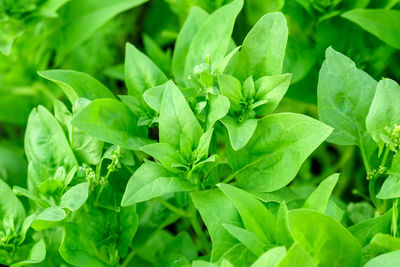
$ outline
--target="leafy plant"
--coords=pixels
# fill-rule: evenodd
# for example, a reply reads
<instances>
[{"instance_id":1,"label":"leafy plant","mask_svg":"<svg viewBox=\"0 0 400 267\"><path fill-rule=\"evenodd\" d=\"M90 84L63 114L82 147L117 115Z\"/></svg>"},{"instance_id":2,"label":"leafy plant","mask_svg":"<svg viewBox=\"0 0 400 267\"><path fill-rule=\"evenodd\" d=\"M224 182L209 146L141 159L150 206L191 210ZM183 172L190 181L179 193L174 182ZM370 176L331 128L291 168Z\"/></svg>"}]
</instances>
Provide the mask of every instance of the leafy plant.
<instances>
[{"instance_id":1,"label":"leafy plant","mask_svg":"<svg viewBox=\"0 0 400 267\"><path fill-rule=\"evenodd\" d=\"M394 34L366 21L362 11L352 10L356 7L367 7L368 3L352 5L349 1L268 1L269 6L257 1L234 0L228 3L201 1L197 7L191 1L179 2L174 6L172 1L151 3L149 14L170 5L182 24L172 47L163 49L171 40L154 32L143 35L143 50L139 44L125 44L125 63L107 70L109 75L125 82L116 89L84 72L62 69L38 70L42 84L53 83L65 96L65 101L51 98L53 110L41 104L30 111L24 137L24 153L28 161L26 182L8 184L0 179L0 264L15 266L31 265L46 266L280 266L397 266L399 260L398 199L400 195L400 158L398 154L400 138L400 87L395 80L387 78L377 81L345 55L328 46L319 75L317 90L319 121L310 115L284 111L289 102L284 97L292 81L287 65L291 37L286 18L299 6L321 22L339 14L338 7L346 11L342 17L356 22L389 44L396 40ZM60 26L62 30L54 34L65 40L51 59L62 62L74 47L112 16L145 1L102 2L98 6L86 1L80 4L72 0L62 9L66 14L85 15ZM23 20L54 1L36 1L27 9L7 3L7 13ZM244 15L247 22L254 25L239 43L234 34ZM319 163L322 169L312 180L304 178L305 168L315 169ZM74 33L88 17L97 22L82 29L82 37ZM323 149L339 154L333 164ZM385 8L394 13L395 1L386 1ZM366 169L353 169L359 161ZM283 10L260 15L264 7L268 11Z\"/></svg>"}]
</instances>

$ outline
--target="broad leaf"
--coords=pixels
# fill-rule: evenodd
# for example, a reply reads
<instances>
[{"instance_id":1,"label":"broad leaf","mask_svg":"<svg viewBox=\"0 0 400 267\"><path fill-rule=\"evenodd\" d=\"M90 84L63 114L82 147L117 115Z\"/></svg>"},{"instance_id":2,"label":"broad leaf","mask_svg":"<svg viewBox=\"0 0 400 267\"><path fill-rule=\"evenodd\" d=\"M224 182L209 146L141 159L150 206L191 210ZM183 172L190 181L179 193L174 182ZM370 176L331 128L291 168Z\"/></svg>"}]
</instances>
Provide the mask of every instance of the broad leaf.
<instances>
[{"instance_id":1,"label":"broad leaf","mask_svg":"<svg viewBox=\"0 0 400 267\"><path fill-rule=\"evenodd\" d=\"M264 76L281 74L282 70L285 51L288 35L288 30L285 18L283 14L279 12L265 14L256 24L247 35L243 43L236 63L235 72L235 77L236 77L243 81L252 75L255 81Z\"/></svg>"},{"instance_id":2,"label":"broad leaf","mask_svg":"<svg viewBox=\"0 0 400 267\"><path fill-rule=\"evenodd\" d=\"M4 229L5 230L10 229L19 230L22 225L25 218L25 212L24 208L22 204L17 197L10 188L4 181L0 179L0 222L1 222L0 226L0 230Z\"/></svg>"},{"instance_id":3,"label":"broad leaf","mask_svg":"<svg viewBox=\"0 0 400 267\"><path fill-rule=\"evenodd\" d=\"M378 233L387 233L390 231L390 227L392 218L392 210L389 210L384 214L374 218L369 219L365 221L352 226L348 229L352 234L354 236L358 239L361 245L364 246L368 244L374 236Z\"/></svg>"},{"instance_id":4,"label":"broad leaf","mask_svg":"<svg viewBox=\"0 0 400 267\"><path fill-rule=\"evenodd\" d=\"M298 210L289 211L289 221L294 240L300 244L310 255L319 266L359 266L361 262L361 247L357 239L343 226L330 217L317 212L303 209Z\"/></svg>"},{"instance_id":5,"label":"broad leaf","mask_svg":"<svg viewBox=\"0 0 400 267\"><path fill-rule=\"evenodd\" d=\"M46 209L39 213L36 217L32 223L32 228L38 231L44 230L53 227L58 226L60 222L66 218L66 214L64 210L62 208L55 206Z\"/></svg>"},{"instance_id":6,"label":"broad leaf","mask_svg":"<svg viewBox=\"0 0 400 267\"><path fill-rule=\"evenodd\" d=\"M137 127L137 118L126 105L116 100L110 99L99 99L92 102L75 115L72 121L72 125L79 128L88 134L100 140L114 144L126 149L137 150L142 146L150 143L150 140L147 139L143 129Z\"/></svg>"},{"instance_id":7,"label":"broad leaf","mask_svg":"<svg viewBox=\"0 0 400 267\"><path fill-rule=\"evenodd\" d=\"M258 121L257 119L248 119L240 123L234 118L230 116L225 116L221 121L227 129L231 145L234 150L238 150L244 147L249 141L253 135L257 127Z\"/></svg>"},{"instance_id":8,"label":"broad leaf","mask_svg":"<svg viewBox=\"0 0 400 267\"><path fill-rule=\"evenodd\" d=\"M327 208L329 199L335 186L338 182L339 174L337 174L337 173L330 176L321 182L318 186L307 199L304 204L304 208L312 209L318 211L324 214Z\"/></svg>"},{"instance_id":9,"label":"broad leaf","mask_svg":"<svg viewBox=\"0 0 400 267\"><path fill-rule=\"evenodd\" d=\"M125 82L128 89L128 94L140 98L145 90L159 85L166 82L167 78L165 74L145 55L141 52L134 46L128 43L127 43L126 47L125 68Z\"/></svg>"},{"instance_id":10,"label":"broad leaf","mask_svg":"<svg viewBox=\"0 0 400 267\"><path fill-rule=\"evenodd\" d=\"M368 115L366 119L366 126L368 131L377 143L381 152L386 141L382 139L382 135L386 136L386 140L390 138L391 130L392 132L395 126L400 126L400 108L397 104L400 100L400 88L399 84L394 81L390 79L383 79L377 84L376 92L371 105ZM390 133L385 129L389 128Z\"/></svg>"},{"instance_id":11,"label":"broad leaf","mask_svg":"<svg viewBox=\"0 0 400 267\"><path fill-rule=\"evenodd\" d=\"M187 18L180 31L175 43L174 51L172 59L172 70L175 78L178 84L182 85L186 82L187 78L184 73L185 69L184 68L188 51L192 40L200 28L206 20L208 16L206 12L197 6L193 6Z\"/></svg>"},{"instance_id":12,"label":"broad leaf","mask_svg":"<svg viewBox=\"0 0 400 267\"><path fill-rule=\"evenodd\" d=\"M280 189L289 183L295 176L305 160L329 135L332 131L330 127L318 121L303 115L288 113L282 113L280 114L272 114L259 121L258 126L253 136L245 147L235 152L228 148L228 160L230 165L237 174L236 177L241 187L256 191L271 192Z\"/></svg>"},{"instance_id":13,"label":"broad leaf","mask_svg":"<svg viewBox=\"0 0 400 267\"><path fill-rule=\"evenodd\" d=\"M235 20L243 5L243 0L236 0L228 4L223 6L209 16L207 18L191 41L187 55L185 65L185 73L184 77L192 74L195 66L206 62L206 57L210 55L212 64L216 64L225 56L231 39L231 36ZM190 86L190 83L187 79L185 85Z\"/></svg>"},{"instance_id":14,"label":"broad leaf","mask_svg":"<svg viewBox=\"0 0 400 267\"><path fill-rule=\"evenodd\" d=\"M400 10L378 9L354 9L356 10L351 10L342 14L343 17L357 24L365 30L369 32L388 44L400 50Z\"/></svg>"},{"instance_id":15,"label":"broad leaf","mask_svg":"<svg viewBox=\"0 0 400 267\"><path fill-rule=\"evenodd\" d=\"M316 262L314 262L310 255L306 252L304 248L297 243L296 243L291 246L286 255L279 263L277 266L280 267L290 267L295 265L298 266L316 267L318 266Z\"/></svg>"},{"instance_id":16,"label":"broad leaf","mask_svg":"<svg viewBox=\"0 0 400 267\"><path fill-rule=\"evenodd\" d=\"M257 101L267 100L266 104L260 106L255 109L256 113L260 115L267 115L271 113L275 110L285 94L290 84L291 79L292 75L290 74L280 74L282 75L269 76L265 76L255 81L256 92L255 99Z\"/></svg>"},{"instance_id":17,"label":"broad leaf","mask_svg":"<svg viewBox=\"0 0 400 267\"><path fill-rule=\"evenodd\" d=\"M363 71L356 68L355 64L350 59L329 47L326 51L326 58L320 71L318 86L318 112L321 121L333 127L334 131L327 141L342 145L358 145L361 149L365 149L366 143L370 138L366 130L365 121L374 96L377 83L373 78Z\"/></svg>"},{"instance_id":18,"label":"broad leaf","mask_svg":"<svg viewBox=\"0 0 400 267\"><path fill-rule=\"evenodd\" d=\"M71 1L66 6L63 13L63 19L56 26L58 28L51 37L53 41L57 46L57 50L56 65L60 64L66 55L92 35L92 34L109 20L119 13L146 2L146 0L116 0L111 2L103 0L87 0L85 1Z\"/></svg>"},{"instance_id":19,"label":"broad leaf","mask_svg":"<svg viewBox=\"0 0 400 267\"><path fill-rule=\"evenodd\" d=\"M237 239L244 245L255 255L259 257L264 252L264 248L267 244L255 234L254 233L250 231L233 225L227 224L222 224L225 228L231 235Z\"/></svg>"},{"instance_id":20,"label":"broad leaf","mask_svg":"<svg viewBox=\"0 0 400 267\"><path fill-rule=\"evenodd\" d=\"M373 238L370 243L370 252L372 257L375 257L379 255L397 250L400 250L400 238L395 237L388 234L377 233Z\"/></svg>"},{"instance_id":21,"label":"broad leaf","mask_svg":"<svg viewBox=\"0 0 400 267\"><path fill-rule=\"evenodd\" d=\"M68 208L69 210L74 211L78 210L86 201L88 197L89 191L89 183L85 182L86 183L81 183L73 186L65 193L63 195L61 199L60 206L64 208Z\"/></svg>"},{"instance_id":22,"label":"broad leaf","mask_svg":"<svg viewBox=\"0 0 400 267\"><path fill-rule=\"evenodd\" d=\"M61 127L53 115L40 105L38 108L33 110L29 116L28 123L25 135L25 152L32 169L36 170L41 169L40 174L36 172L39 175L33 175L33 172L30 172L30 180L33 185L38 186L43 181L54 175L59 166L63 166L68 173L77 163L77 162Z\"/></svg>"},{"instance_id":23,"label":"broad leaf","mask_svg":"<svg viewBox=\"0 0 400 267\"><path fill-rule=\"evenodd\" d=\"M212 244L211 261L213 262L219 259L233 246L239 242L224 229L223 224L229 224L240 227L242 226L240 217L237 211L229 199L225 197L223 193L218 190L209 190L207 191L203 191L193 192L190 194L194 204L201 216L207 228L211 238Z\"/></svg>"},{"instance_id":24,"label":"broad leaf","mask_svg":"<svg viewBox=\"0 0 400 267\"><path fill-rule=\"evenodd\" d=\"M270 244L274 243L275 239L276 222L275 218L269 210L258 200L254 196L250 194L245 191L228 184L219 184L219 187L224 194L228 197L238 211L246 229L252 232L259 238L265 242Z\"/></svg>"},{"instance_id":25,"label":"broad leaf","mask_svg":"<svg viewBox=\"0 0 400 267\"><path fill-rule=\"evenodd\" d=\"M160 197L169 193L188 191L196 190L197 186L179 177L170 177L174 175L158 164L153 162L146 162L139 167L129 181L127 185L126 190L123 196L121 206L129 206L139 202L147 201L153 198Z\"/></svg>"},{"instance_id":26,"label":"broad leaf","mask_svg":"<svg viewBox=\"0 0 400 267\"><path fill-rule=\"evenodd\" d=\"M251 266L252 267L273 267L278 266L278 263L282 260L280 259L284 258L287 252L285 248L286 247L276 247L269 250L259 257Z\"/></svg>"},{"instance_id":27,"label":"broad leaf","mask_svg":"<svg viewBox=\"0 0 400 267\"><path fill-rule=\"evenodd\" d=\"M384 254L381 255L372 259L365 264L364 267L379 267L383 266L388 267L396 267L400 265L400 250L398 250Z\"/></svg>"},{"instance_id":28,"label":"broad leaf","mask_svg":"<svg viewBox=\"0 0 400 267\"><path fill-rule=\"evenodd\" d=\"M208 107L207 114L206 123L206 127L207 129L211 129L217 121L218 121L224 117L228 113L230 105L228 98L222 95L209 95Z\"/></svg>"},{"instance_id":29,"label":"broad leaf","mask_svg":"<svg viewBox=\"0 0 400 267\"><path fill-rule=\"evenodd\" d=\"M89 75L85 73L69 70L49 70L38 72L40 76L49 80L57 84L63 91L70 101L74 106L78 98L85 98L91 100L102 98L115 98L111 91L107 88L101 83Z\"/></svg>"},{"instance_id":30,"label":"broad leaf","mask_svg":"<svg viewBox=\"0 0 400 267\"><path fill-rule=\"evenodd\" d=\"M160 142L166 143L177 149L181 148L183 144L181 142L182 136L187 139L192 149L196 148L200 137L203 132L200 125L185 99L185 98L176 85L171 80L165 87L160 109L159 130L159 134Z\"/></svg>"},{"instance_id":31,"label":"broad leaf","mask_svg":"<svg viewBox=\"0 0 400 267\"><path fill-rule=\"evenodd\" d=\"M23 261L21 261L11 265L11 267L17 267L21 266L30 265L42 262L45 259L46 255L46 245L43 239L40 240L40 241L35 244L34 245L31 249L30 251L27 259Z\"/></svg>"}]
</instances>

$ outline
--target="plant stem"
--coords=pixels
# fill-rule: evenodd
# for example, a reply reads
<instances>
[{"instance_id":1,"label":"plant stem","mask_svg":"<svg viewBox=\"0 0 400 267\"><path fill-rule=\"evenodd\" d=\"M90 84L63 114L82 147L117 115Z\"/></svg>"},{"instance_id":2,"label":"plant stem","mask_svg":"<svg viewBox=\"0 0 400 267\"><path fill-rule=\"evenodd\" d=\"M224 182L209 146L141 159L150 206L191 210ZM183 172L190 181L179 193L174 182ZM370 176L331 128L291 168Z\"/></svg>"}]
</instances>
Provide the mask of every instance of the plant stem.
<instances>
[{"instance_id":1,"label":"plant stem","mask_svg":"<svg viewBox=\"0 0 400 267\"><path fill-rule=\"evenodd\" d=\"M210 253L209 243L205 235L204 234L197 218L196 212L196 210L190 218L190 221L193 229L200 241L202 246L205 250L208 253L206 254Z\"/></svg>"},{"instance_id":2,"label":"plant stem","mask_svg":"<svg viewBox=\"0 0 400 267\"><path fill-rule=\"evenodd\" d=\"M241 171L242 170L238 170L238 171L232 173L221 182L224 183L228 183L235 178L235 176L239 174Z\"/></svg>"},{"instance_id":3,"label":"plant stem","mask_svg":"<svg viewBox=\"0 0 400 267\"><path fill-rule=\"evenodd\" d=\"M129 253L126 257L123 262L120 266L121 267L127 267L130 262L134 256L135 256L137 252L136 250L133 250L129 252Z\"/></svg>"},{"instance_id":4,"label":"plant stem","mask_svg":"<svg viewBox=\"0 0 400 267\"><path fill-rule=\"evenodd\" d=\"M384 155L381 163L380 166L385 167L386 162L389 154L390 152L390 148L389 150L388 146L386 146Z\"/></svg>"},{"instance_id":5,"label":"plant stem","mask_svg":"<svg viewBox=\"0 0 400 267\"><path fill-rule=\"evenodd\" d=\"M164 206L173 212L183 217L191 217L185 211L181 209L176 207L165 200L161 198L157 198L158 201Z\"/></svg>"},{"instance_id":6,"label":"plant stem","mask_svg":"<svg viewBox=\"0 0 400 267\"><path fill-rule=\"evenodd\" d=\"M367 173L370 173L371 172L371 168L368 161L365 150L364 149L363 144L361 144L360 147L361 154L364 165Z\"/></svg>"}]
</instances>

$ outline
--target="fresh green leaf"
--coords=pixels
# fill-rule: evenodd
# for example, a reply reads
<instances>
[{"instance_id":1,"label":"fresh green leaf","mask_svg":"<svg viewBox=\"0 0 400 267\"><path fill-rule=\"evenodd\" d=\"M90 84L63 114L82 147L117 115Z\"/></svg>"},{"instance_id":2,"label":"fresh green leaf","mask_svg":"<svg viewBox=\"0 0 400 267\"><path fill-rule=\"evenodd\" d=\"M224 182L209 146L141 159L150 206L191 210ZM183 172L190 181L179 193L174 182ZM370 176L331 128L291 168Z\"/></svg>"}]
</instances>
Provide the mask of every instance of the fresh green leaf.
<instances>
[{"instance_id":1,"label":"fresh green leaf","mask_svg":"<svg viewBox=\"0 0 400 267\"><path fill-rule=\"evenodd\" d=\"M319 266L359 266L361 262L361 247L357 239L343 226L328 216L311 210L299 209L301 210L294 210L289 212L289 223L294 240L300 244L310 255Z\"/></svg>"},{"instance_id":2,"label":"fresh green leaf","mask_svg":"<svg viewBox=\"0 0 400 267\"><path fill-rule=\"evenodd\" d=\"M369 32L388 44L400 50L400 10L366 9L354 9L356 10L351 10L342 14L342 18L343 17L357 24L365 30Z\"/></svg>"},{"instance_id":3,"label":"fresh green leaf","mask_svg":"<svg viewBox=\"0 0 400 267\"><path fill-rule=\"evenodd\" d=\"M129 109L126 105L116 100L110 99L99 99L92 102L75 115L72 121L72 125L80 129L90 135L100 140L118 145L123 148L134 150L136 150L145 145L152 142L145 137L144 129L139 128L137 125L137 119L133 113Z\"/></svg>"},{"instance_id":4,"label":"fresh green leaf","mask_svg":"<svg viewBox=\"0 0 400 267\"><path fill-rule=\"evenodd\" d=\"M111 91L107 88L101 83L89 75L85 73L69 70L49 70L38 72L40 76L53 82L57 84L63 91L73 105L74 105L78 98L85 98L91 100L102 98L115 98Z\"/></svg>"},{"instance_id":5,"label":"fresh green leaf","mask_svg":"<svg viewBox=\"0 0 400 267\"><path fill-rule=\"evenodd\" d=\"M228 149L228 160L236 175L235 175L241 187L256 191L271 192L279 189L285 186L294 178L303 162L319 144L326 139L332 131L330 127L320 122L303 115L288 113L282 113L280 114L272 114L259 121L258 126L253 136L244 148L235 152Z\"/></svg>"},{"instance_id":6,"label":"fresh green leaf","mask_svg":"<svg viewBox=\"0 0 400 267\"><path fill-rule=\"evenodd\" d=\"M281 74L288 35L288 30L285 17L281 12L272 12L271 13L264 15L256 24L247 35L243 43L237 59L235 70L235 77L238 77L242 81L251 76L256 80L264 76Z\"/></svg>"},{"instance_id":7,"label":"fresh green leaf","mask_svg":"<svg viewBox=\"0 0 400 267\"><path fill-rule=\"evenodd\" d=\"M330 196L334 188L338 181L339 175L337 173L330 176L320 183L316 189L313 192L307 199L304 204L304 208L312 209L318 211L325 214Z\"/></svg>"}]
</instances>

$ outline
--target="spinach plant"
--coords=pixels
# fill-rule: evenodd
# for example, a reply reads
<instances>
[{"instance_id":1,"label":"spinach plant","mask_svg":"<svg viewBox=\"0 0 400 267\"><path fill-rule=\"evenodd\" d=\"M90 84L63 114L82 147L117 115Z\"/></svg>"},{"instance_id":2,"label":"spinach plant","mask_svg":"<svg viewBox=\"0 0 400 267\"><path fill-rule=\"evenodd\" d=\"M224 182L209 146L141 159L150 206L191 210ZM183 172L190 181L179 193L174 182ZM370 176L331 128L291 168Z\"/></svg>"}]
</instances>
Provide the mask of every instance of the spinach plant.
<instances>
[{"instance_id":1,"label":"spinach plant","mask_svg":"<svg viewBox=\"0 0 400 267\"><path fill-rule=\"evenodd\" d=\"M244 5L243 0L235 0L209 13L197 6L191 8L177 37L171 54L160 48L151 37L144 35L145 53L130 43L126 44L123 72L127 94L116 95L105 85L88 74L72 70L52 69L37 72L41 77L57 85L69 101L52 100L53 111L40 105L31 111L26 128L24 146L28 162L26 186L9 186L0 179L0 263L13 266L33 265L44 266L295 266L396 266L400 259L398 229L399 167L398 156L400 128L396 101L400 96L400 87L394 80L384 79L379 82L360 69L347 57L331 48L327 48L318 83L318 109L320 121L306 115L276 111L291 82L292 75L283 71L288 32L287 21L282 12L272 12L261 16L239 45L232 38L236 20ZM365 181L370 191L357 193L366 200L349 206L332 193L341 181L339 173L331 173L315 186L299 186L292 182L307 159L326 140L340 146L358 146L365 169ZM313 0L313 9L322 10L325 2Z\"/></svg>"}]
</instances>

